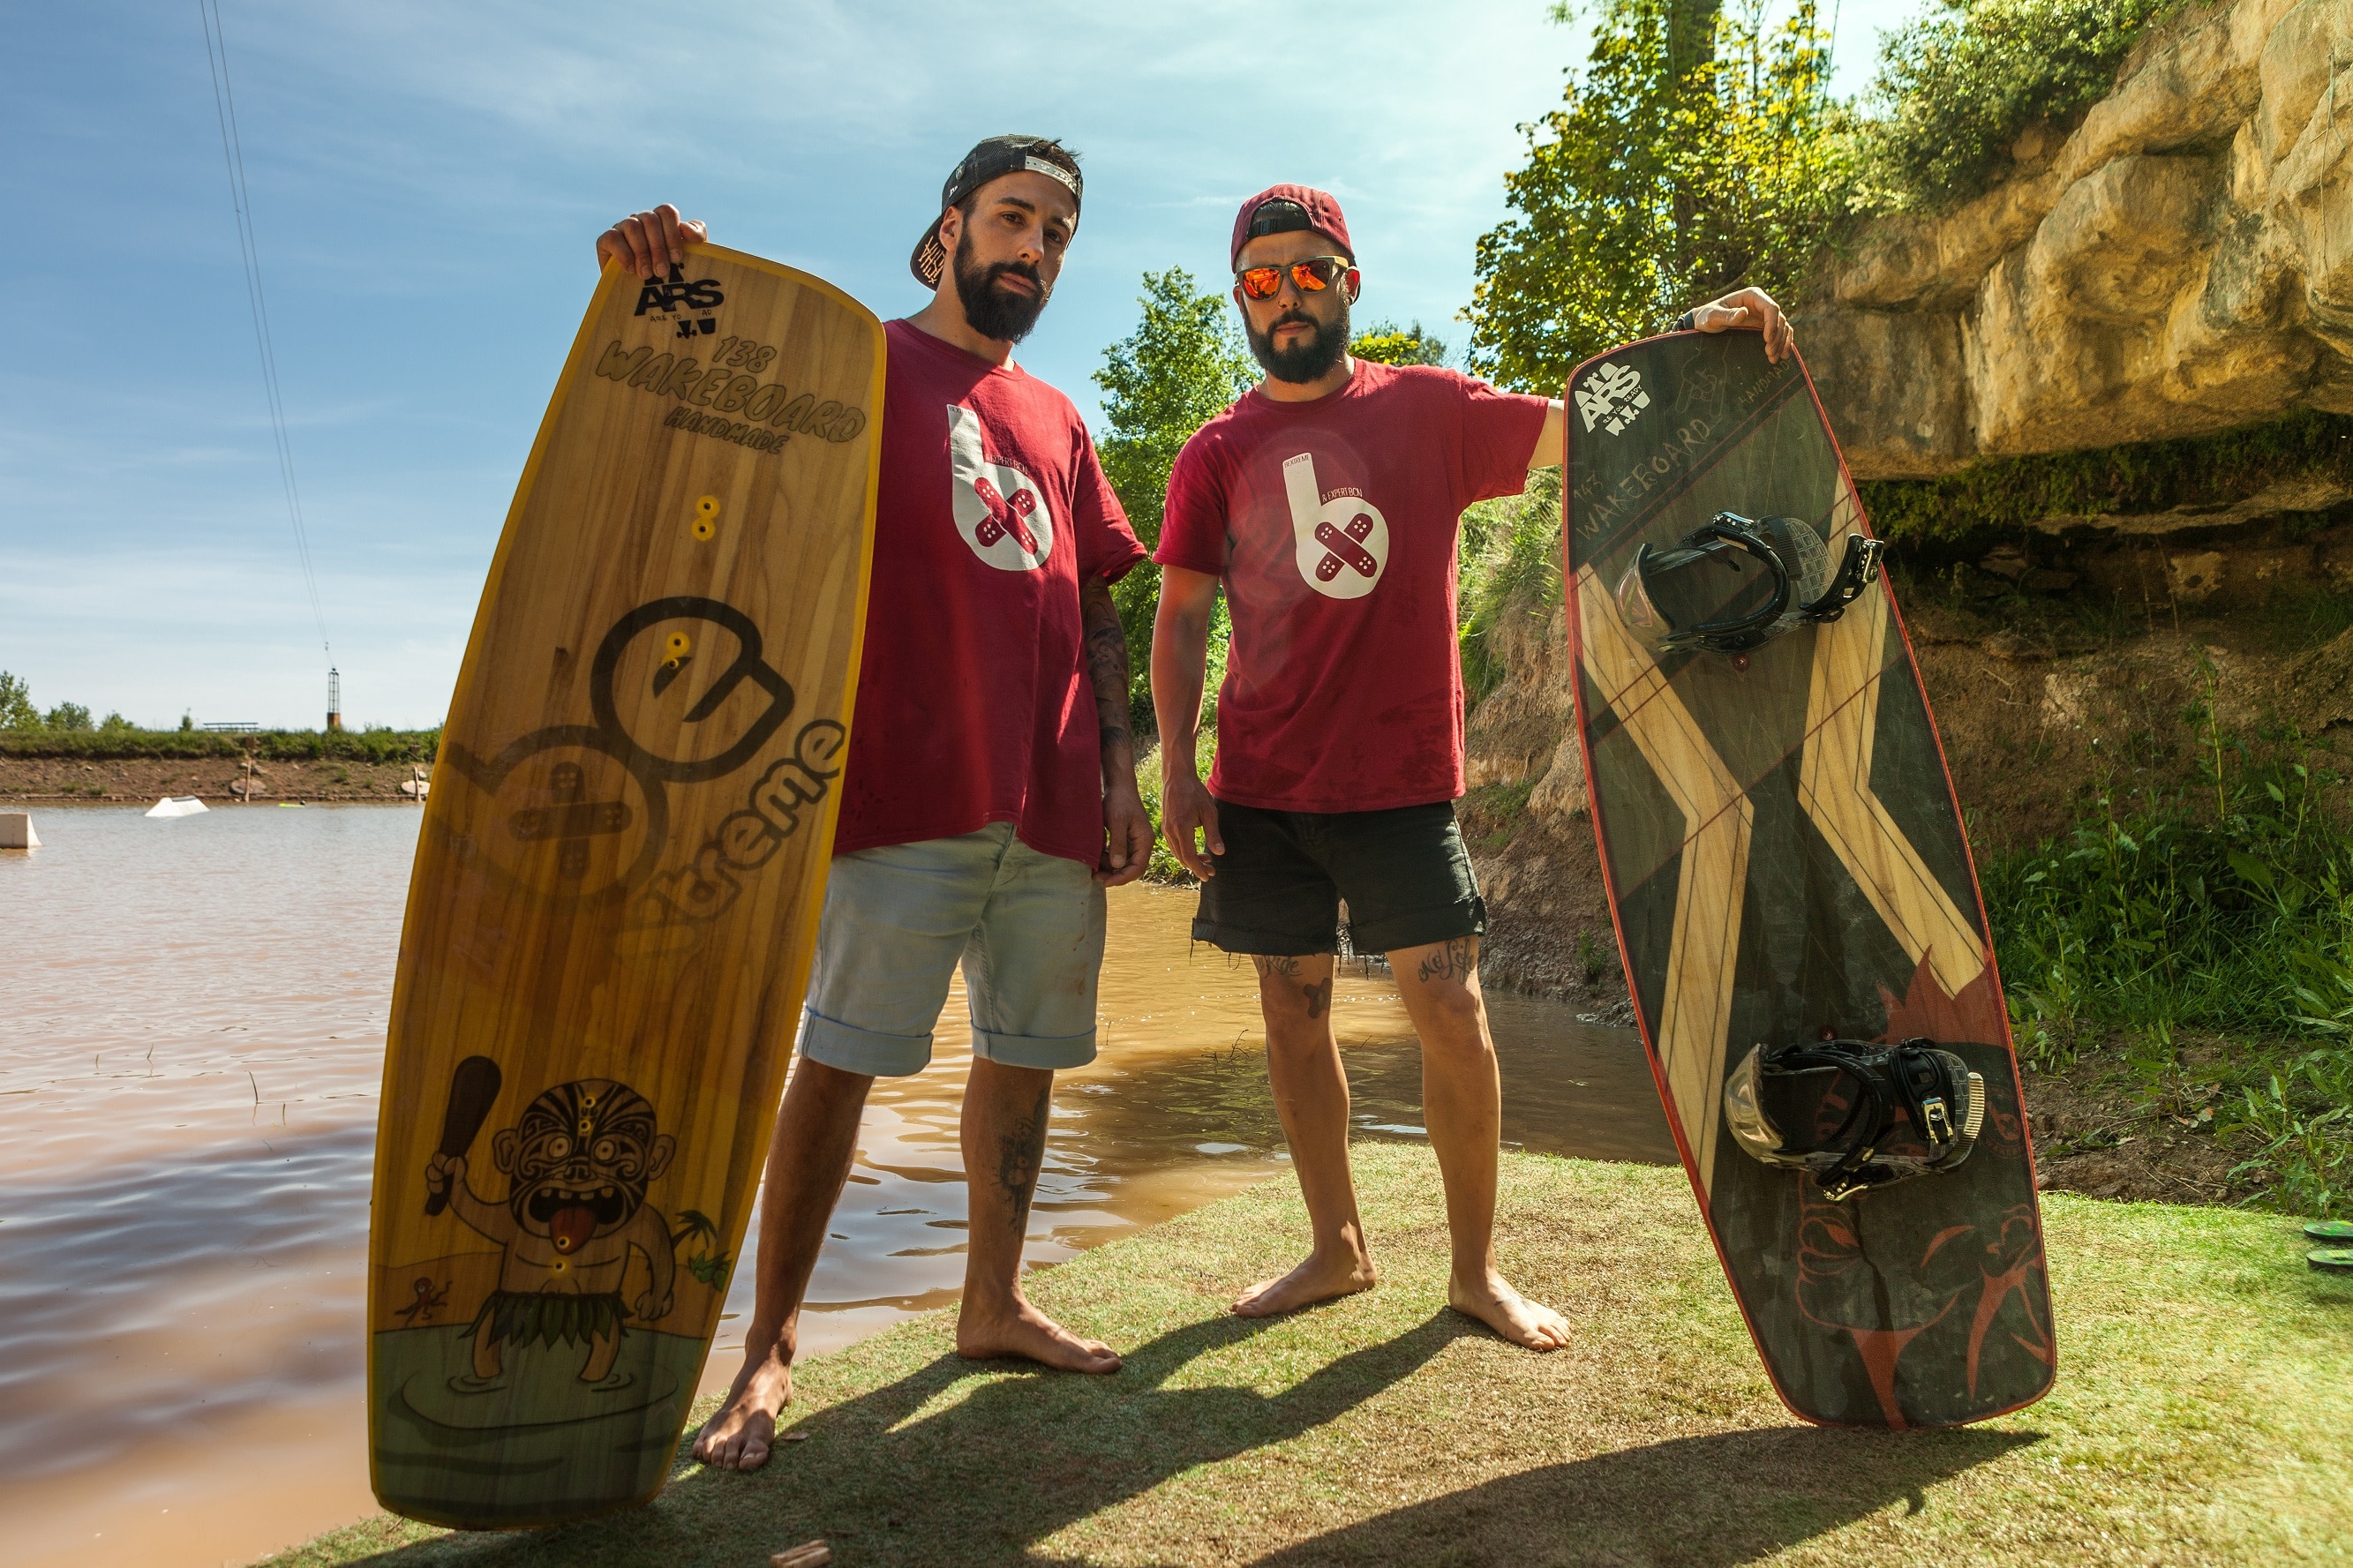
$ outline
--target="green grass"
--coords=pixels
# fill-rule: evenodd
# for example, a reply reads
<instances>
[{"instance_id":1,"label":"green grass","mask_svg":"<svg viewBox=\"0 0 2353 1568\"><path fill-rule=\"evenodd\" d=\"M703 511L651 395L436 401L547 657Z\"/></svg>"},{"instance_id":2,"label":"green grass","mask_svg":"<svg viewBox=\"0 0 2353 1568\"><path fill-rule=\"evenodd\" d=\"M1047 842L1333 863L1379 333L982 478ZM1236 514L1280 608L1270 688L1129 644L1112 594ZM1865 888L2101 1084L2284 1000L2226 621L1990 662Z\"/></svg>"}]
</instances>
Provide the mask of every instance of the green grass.
<instances>
[{"instance_id":1,"label":"green grass","mask_svg":"<svg viewBox=\"0 0 2353 1568\"><path fill-rule=\"evenodd\" d=\"M1358 1179L1383 1285L1376 1291L1272 1323L1243 1323L1224 1310L1238 1288L1293 1260L1305 1229L1295 1183L1283 1178L1032 1277L1046 1308L1128 1353L1117 1377L1085 1380L955 1358L946 1314L914 1321L805 1366L792 1428L807 1435L752 1477L707 1473L687 1461L651 1508L563 1531L457 1536L380 1516L272 1560L276 1563L744 1565L822 1535L841 1564L1158 1563L2273 1563L2344 1561L2353 1523L2353 1283L2310 1273L2285 1222L2232 1211L2109 1205L2053 1194L2044 1206L2062 1363L2056 1389L2038 1405L1978 1428L1895 1435L1807 1429L1788 1418L1764 1379L1678 1171L1507 1154L1498 1232L1505 1269L1571 1318L1577 1346L1547 1358L1516 1352L1444 1308L1445 1226L1434 1162L1419 1147L1358 1145Z\"/></svg>"}]
</instances>

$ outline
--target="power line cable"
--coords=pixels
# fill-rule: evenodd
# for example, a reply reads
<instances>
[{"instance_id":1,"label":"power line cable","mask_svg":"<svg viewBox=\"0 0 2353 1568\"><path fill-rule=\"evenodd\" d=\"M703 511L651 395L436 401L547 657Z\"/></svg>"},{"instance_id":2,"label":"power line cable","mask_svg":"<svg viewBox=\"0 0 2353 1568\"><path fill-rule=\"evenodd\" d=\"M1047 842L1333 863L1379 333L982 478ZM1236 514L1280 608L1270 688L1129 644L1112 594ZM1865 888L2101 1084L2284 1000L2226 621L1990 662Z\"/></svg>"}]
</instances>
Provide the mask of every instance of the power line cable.
<instances>
[{"instance_id":1,"label":"power line cable","mask_svg":"<svg viewBox=\"0 0 2353 1568\"><path fill-rule=\"evenodd\" d=\"M228 175L258 350L289 518L322 649L331 651L297 481L269 327L251 214L218 0L197 0L205 32L225 160Z\"/></svg>"}]
</instances>

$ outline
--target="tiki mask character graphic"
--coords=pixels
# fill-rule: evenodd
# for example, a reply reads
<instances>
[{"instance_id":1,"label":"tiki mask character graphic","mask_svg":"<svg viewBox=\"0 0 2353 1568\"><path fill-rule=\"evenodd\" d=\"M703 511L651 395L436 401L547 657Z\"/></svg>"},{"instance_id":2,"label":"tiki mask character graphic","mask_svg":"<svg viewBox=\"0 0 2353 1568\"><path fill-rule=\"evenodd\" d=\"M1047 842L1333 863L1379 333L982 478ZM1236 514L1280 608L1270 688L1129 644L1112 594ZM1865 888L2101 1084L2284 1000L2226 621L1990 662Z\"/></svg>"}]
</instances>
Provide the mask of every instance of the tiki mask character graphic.
<instances>
[{"instance_id":1,"label":"tiki mask character graphic","mask_svg":"<svg viewBox=\"0 0 2353 1568\"><path fill-rule=\"evenodd\" d=\"M426 1185L435 1198L444 1195L467 1226L504 1247L499 1288L485 1301L474 1322L473 1372L485 1384L500 1377L506 1343L587 1344L581 1381L601 1384L612 1372L628 1317L649 1322L670 1310L674 1266L671 1237L661 1214L646 1203L648 1186L668 1168L676 1149L672 1138L658 1133L654 1108L626 1084L589 1078L555 1085L526 1106L515 1126L498 1131L491 1144L494 1163L510 1180L503 1204L488 1203L469 1185L464 1154L437 1153L427 1166ZM633 1303L622 1300L623 1276L632 1247L645 1257L651 1284Z\"/></svg>"}]
</instances>

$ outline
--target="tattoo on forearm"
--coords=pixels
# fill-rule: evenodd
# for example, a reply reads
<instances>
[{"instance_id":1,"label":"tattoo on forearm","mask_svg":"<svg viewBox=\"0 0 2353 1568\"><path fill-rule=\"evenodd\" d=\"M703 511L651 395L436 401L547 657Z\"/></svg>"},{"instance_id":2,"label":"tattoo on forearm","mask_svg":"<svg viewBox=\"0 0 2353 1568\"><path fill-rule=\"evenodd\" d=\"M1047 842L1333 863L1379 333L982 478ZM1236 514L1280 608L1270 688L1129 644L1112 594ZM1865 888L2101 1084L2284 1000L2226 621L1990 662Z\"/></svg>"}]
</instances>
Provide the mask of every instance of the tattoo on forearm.
<instances>
[{"instance_id":1,"label":"tattoo on forearm","mask_svg":"<svg viewBox=\"0 0 2353 1568\"><path fill-rule=\"evenodd\" d=\"M1125 633L1108 586L1092 580L1082 587L1082 605L1085 658L1098 708L1100 744L1106 747L1133 741L1129 726L1129 690L1130 668Z\"/></svg>"},{"instance_id":2,"label":"tattoo on forearm","mask_svg":"<svg viewBox=\"0 0 2353 1568\"><path fill-rule=\"evenodd\" d=\"M1026 1233L1027 1218L1041 1167L1049 1119L1051 1087L1050 1080L1040 1091L1030 1114L1000 1136L997 1181L1008 1201L1010 1226L1017 1235Z\"/></svg>"},{"instance_id":3,"label":"tattoo on forearm","mask_svg":"<svg viewBox=\"0 0 2353 1568\"><path fill-rule=\"evenodd\" d=\"M1467 981L1476 971L1478 960L1476 937L1466 937L1448 941L1436 952L1427 954L1419 963L1417 978L1423 983L1437 981Z\"/></svg>"}]
</instances>

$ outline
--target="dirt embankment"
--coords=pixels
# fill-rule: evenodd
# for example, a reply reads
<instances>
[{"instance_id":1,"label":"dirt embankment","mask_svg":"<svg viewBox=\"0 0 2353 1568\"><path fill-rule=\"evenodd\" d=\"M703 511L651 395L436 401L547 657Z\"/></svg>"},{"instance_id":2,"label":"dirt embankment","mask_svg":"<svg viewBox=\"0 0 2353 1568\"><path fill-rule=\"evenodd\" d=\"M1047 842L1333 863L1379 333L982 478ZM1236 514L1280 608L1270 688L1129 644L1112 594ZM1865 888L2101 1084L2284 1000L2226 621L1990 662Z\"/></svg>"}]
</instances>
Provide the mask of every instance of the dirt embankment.
<instances>
[{"instance_id":1,"label":"dirt embankment","mask_svg":"<svg viewBox=\"0 0 2353 1568\"><path fill-rule=\"evenodd\" d=\"M165 795L195 796L212 803L239 801L248 775L246 765L234 757L98 759L0 757L0 799L16 802L100 800L151 803ZM398 802L411 800L399 787L414 778L418 765L324 759L314 761L272 760L253 764L251 773L255 802L363 801Z\"/></svg>"}]
</instances>

